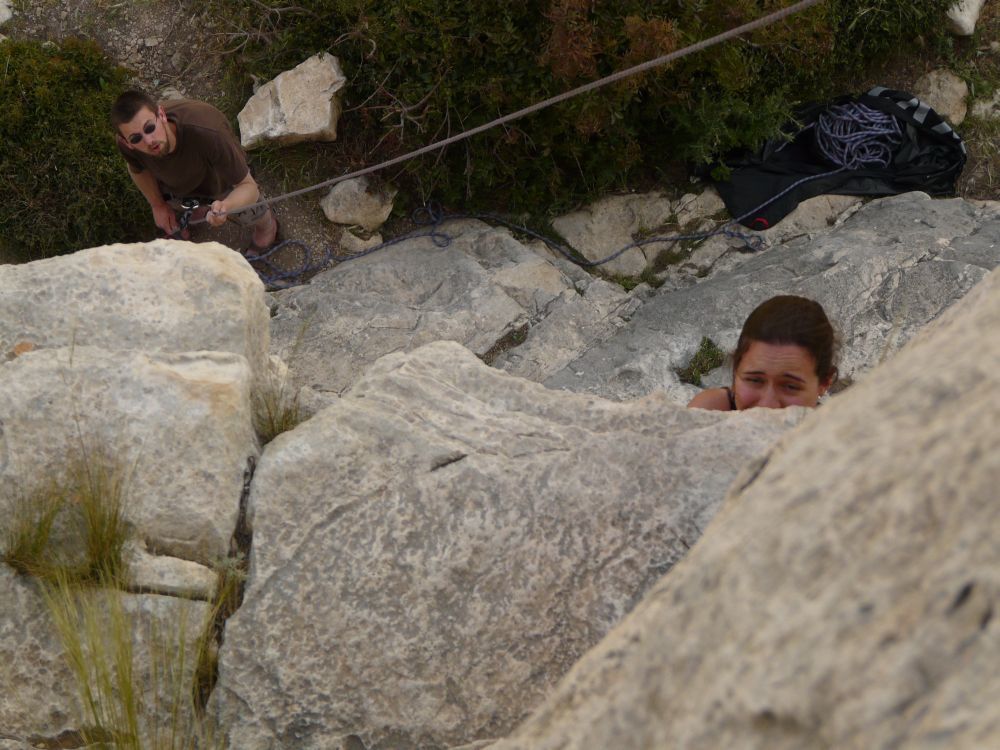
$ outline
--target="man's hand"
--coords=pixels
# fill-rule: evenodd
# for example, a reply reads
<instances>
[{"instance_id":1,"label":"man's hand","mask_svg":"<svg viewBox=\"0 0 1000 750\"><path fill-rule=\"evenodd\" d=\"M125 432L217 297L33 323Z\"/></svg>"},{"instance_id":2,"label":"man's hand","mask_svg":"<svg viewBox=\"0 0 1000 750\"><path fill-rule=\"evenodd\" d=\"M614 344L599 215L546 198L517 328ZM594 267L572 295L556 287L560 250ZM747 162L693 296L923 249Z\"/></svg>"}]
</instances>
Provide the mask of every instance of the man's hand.
<instances>
[{"instance_id":1,"label":"man's hand","mask_svg":"<svg viewBox=\"0 0 1000 750\"><path fill-rule=\"evenodd\" d=\"M169 236L171 236L179 230L179 225L173 209L166 203L162 203L151 207L155 224L159 228Z\"/></svg>"},{"instance_id":2,"label":"man's hand","mask_svg":"<svg viewBox=\"0 0 1000 750\"><path fill-rule=\"evenodd\" d=\"M218 200L213 202L208 212L205 217L207 223L214 227L219 227L226 223L226 214L227 208L223 200Z\"/></svg>"}]
</instances>

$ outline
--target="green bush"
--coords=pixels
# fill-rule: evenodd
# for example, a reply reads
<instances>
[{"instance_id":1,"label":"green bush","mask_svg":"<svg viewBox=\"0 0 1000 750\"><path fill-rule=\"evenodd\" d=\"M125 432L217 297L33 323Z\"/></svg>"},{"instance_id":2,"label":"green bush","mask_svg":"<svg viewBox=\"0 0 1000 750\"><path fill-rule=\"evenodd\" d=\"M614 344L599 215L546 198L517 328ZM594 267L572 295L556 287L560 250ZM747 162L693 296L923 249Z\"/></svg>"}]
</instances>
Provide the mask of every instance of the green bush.
<instances>
[{"instance_id":1,"label":"green bush","mask_svg":"<svg viewBox=\"0 0 1000 750\"><path fill-rule=\"evenodd\" d=\"M70 39L60 44L13 41L0 42L0 252L5 258L32 260L114 242L136 240L150 226L149 211L128 176L122 158L118 155L107 119L114 97L127 86L127 72L111 64L95 43Z\"/></svg>"},{"instance_id":2,"label":"green bush","mask_svg":"<svg viewBox=\"0 0 1000 750\"><path fill-rule=\"evenodd\" d=\"M268 79L323 49L339 57L349 79L339 167L379 161L475 126L611 72L648 60L792 4L792 0L549 0L545 2L468 0L301 0L294 7L278 0L246 3L212 0L244 32L232 61L240 96L247 96L252 77ZM659 69L572 100L449 148L442 157L428 155L404 166L412 199L421 201L432 195L450 205L517 209L559 206L657 173L669 161L705 162L730 148L756 144L776 131L799 102L840 93L885 52L940 34L949 0L828 0L785 21Z\"/></svg>"}]
</instances>

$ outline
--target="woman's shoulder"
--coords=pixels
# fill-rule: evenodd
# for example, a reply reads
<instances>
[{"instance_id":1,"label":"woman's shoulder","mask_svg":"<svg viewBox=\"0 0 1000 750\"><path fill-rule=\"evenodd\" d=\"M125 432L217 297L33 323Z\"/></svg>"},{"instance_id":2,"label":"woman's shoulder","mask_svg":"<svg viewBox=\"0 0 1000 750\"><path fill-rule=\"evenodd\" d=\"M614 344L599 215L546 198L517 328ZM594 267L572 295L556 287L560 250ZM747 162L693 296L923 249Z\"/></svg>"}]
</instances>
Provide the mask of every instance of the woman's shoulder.
<instances>
[{"instance_id":1,"label":"woman's shoulder","mask_svg":"<svg viewBox=\"0 0 1000 750\"><path fill-rule=\"evenodd\" d=\"M727 411L732 410L732 405L730 392L728 388L714 388L704 390L697 394L688 404L688 408L696 408Z\"/></svg>"}]
</instances>

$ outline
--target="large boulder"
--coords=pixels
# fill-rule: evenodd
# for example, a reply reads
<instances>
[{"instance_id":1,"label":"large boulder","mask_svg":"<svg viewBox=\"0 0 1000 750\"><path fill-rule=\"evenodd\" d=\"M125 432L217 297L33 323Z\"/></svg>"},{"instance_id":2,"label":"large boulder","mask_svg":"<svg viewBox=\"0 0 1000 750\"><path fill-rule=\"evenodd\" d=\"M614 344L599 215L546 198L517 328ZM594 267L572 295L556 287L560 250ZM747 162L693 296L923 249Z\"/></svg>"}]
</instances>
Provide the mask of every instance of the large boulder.
<instances>
[{"instance_id":1,"label":"large boulder","mask_svg":"<svg viewBox=\"0 0 1000 750\"><path fill-rule=\"evenodd\" d=\"M325 51L311 57L291 70L283 72L257 90L238 115L242 146L250 150L268 141L286 145L307 141L334 141L337 137L337 125L342 110L341 99L346 80L338 59Z\"/></svg>"},{"instance_id":2,"label":"large boulder","mask_svg":"<svg viewBox=\"0 0 1000 750\"><path fill-rule=\"evenodd\" d=\"M997 487L1000 483L1000 407L995 396L1000 386L1000 272L995 272L859 385L817 410L735 483L724 507L692 552L657 584L631 615L574 668L541 708L510 737L489 750L700 748L775 750L811 748L1000 748L1000 631L996 611L1000 595Z\"/></svg>"},{"instance_id":3,"label":"large boulder","mask_svg":"<svg viewBox=\"0 0 1000 750\"><path fill-rule=\"evenodd\" d=\"M457 343L441 342L380 359L339 401L268 445L255 475L250 503L254 545L244 605L228 622L214 702L230 746L248 750L267 748L439 748L503 734L514 727L580 655L628 612L641 595L694 544L738 470L805 414L805 409L735 414L682 409L659 394L628 404L557 392L487 367Z\"/></svg>"},{"instance_id":4,"label":"large boulder","mask_svg":"<svg viewBox=\"0 0 1000 750\"><path fill-rule=\"evenodd\" d=\"M244 471L248 457L259 452L251 418L250 375L245 358L227 353L148 354L141 352L113 352L82 346L29 352L0 366L0 478L0 518L10 518L12 505L18 497L30 497L51 478L64 476L72 456L112 455L126 478L126 516L139 537L158 553L209 564L226 555L237 520Z\"/></svg>"},{"instance_id":5,"label":"large boulder","mask_svg":"<svg viewBox=\"0 0 1000 750\"><path fill-rule=\"evenodd\" d=\"M248 360L256 383L268 370L269 319L263 284L246 261L237 253L217 243L197 244L171 240L157 240L143 244L105 246L20 265L0 265L0 360L10 356L19 345L35 348L93 346L108 350L138 350L150 352L182 352L209 350L239 354Z\"/></svg>"},{"instance_id":6,"label":"large boulder","mask_svg":"<svg viewBox=\"0 0 1000 750\"><path fill-rule=\"evenodd\" d=\"M693 286L658 294L649 299L614 336L595 345L543 381L551 386L621 399L632 398L657 389L673 390L680 400L693 394L679 390L675 371L686 366L705 336L731 351L745 318L756 305L776 294L799 294L819 300L840 332L843 345L839 371L846 380L853 380L899 349L913 334L961 297L1000 262L1000 203L973 204L959 199L935 200L920 192L870 202L839 225L817 235L800 237L748 258L742 264Z\"/></svg>"}]
</instances>

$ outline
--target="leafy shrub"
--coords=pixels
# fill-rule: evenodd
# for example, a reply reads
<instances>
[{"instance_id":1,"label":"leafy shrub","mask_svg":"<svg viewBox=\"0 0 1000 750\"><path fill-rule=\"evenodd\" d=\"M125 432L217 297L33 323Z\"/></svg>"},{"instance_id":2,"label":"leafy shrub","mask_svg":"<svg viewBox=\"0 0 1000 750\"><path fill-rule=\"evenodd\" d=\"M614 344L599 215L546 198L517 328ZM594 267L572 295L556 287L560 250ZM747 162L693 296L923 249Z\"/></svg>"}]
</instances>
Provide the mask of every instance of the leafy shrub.
<instances>
[{"instance_id":1,"label":"leafy shrub","mask_svg":"<svg viewBox=\"0 0 1000 750\"><path fill-rule=\"evenodd\" d=\"M32 260L103 244L137 239L149 221L148 210L128 176L109 129L108 114L115 96L128 85L125 71L112 65L95 43L70 39L60 44L5 40L0 46L0 254L20 260Z\"/></svg>"},{"instance_id":2,"label":"leafy shrub","mask_svg":"<svg viewBox=\"0 0 1000 750\"><path fill-rule=\"evenodd\" d=\"M595 78L666 53L792 4L792 0L613 0L549 0L542 2L479 0L302 0L294 6L274 0L246 4L230 0L212 0L243 32L232 60L245 97L252 75L267 79L323 49L339 56L350 81L339 167L372 163L478 125ZM451 147L441 156L429 155L404 166L415 199L434 196L450 204L513 209L559 205L618 186L676 160L703 162L735 146L753 145L775 132L799 102L824 97L854 82L859 72L898 45L939 34L949 0L829 0L772 27L561 104Z\"/></svg>"}]
</instances>

